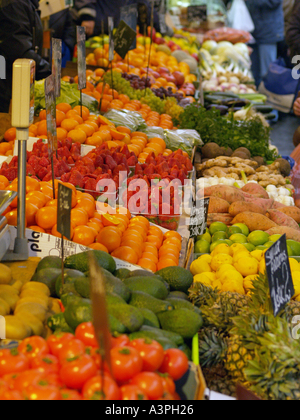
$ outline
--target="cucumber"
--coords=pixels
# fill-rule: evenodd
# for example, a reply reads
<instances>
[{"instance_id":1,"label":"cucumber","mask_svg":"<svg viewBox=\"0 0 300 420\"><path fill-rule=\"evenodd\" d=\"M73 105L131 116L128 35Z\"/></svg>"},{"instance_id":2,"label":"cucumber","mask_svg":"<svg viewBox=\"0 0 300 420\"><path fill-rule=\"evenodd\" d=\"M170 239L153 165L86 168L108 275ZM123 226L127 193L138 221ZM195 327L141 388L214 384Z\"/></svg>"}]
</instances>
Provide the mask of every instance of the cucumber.
<instances>
[{"instance_id":1,"label":"cucumber","mask_svg":"<svg viewBox=\"0 0 300 420\"><path fill-rule=\"evenodd\" d=\"M238 95L231 92L215 92L211 91L213 92L205 92L205 99L208 96L216 96L228 98L239 99L239 97Z\"/></svg>"},{"instance_id":2,"label":"cucumber","mask_svg":"<svg viewBox=\"0 0 300 420\"><path fill-rule=\"evenodd\" d=\"M272 113L273 109L272 107L268 105L262 105L264 104L255 103L253 107L256 111L261 113L266 114Z\"/></svg>"},{"instance_id":3,"label":"cucumber","mask_svg":"<svg viewBox=\"0 0 300 420\"><path fill-rule=\"evenodd\" d=\"M269 114L264 114L265 119L268 120L272 120L276 119L276 115L272 113L267 113Z\"/></svg>"}]
</instances>

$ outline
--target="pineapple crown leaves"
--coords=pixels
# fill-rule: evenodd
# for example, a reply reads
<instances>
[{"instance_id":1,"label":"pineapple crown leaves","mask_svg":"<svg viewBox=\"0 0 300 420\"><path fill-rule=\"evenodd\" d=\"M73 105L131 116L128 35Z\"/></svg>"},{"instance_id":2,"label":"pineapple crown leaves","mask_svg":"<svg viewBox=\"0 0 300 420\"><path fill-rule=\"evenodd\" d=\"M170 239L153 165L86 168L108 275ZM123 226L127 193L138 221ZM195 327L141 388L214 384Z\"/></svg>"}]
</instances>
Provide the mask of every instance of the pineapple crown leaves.
<instances>
[{"instance_id":1,"label":"pineapple crown leaves","mask_svg":"<svg viewBox=\"0 0 300 420\"><path fill-rule=\"evenodd\" d=\"M269 313L273 313L272 304L268 279L266 274L261 274L261 272L253 282L253 288L251 291L251 303L250 305L254 308L260 308L261 312L268 314Z\"/></svg>"},{"instance_id":2,"label":"pineapple crown leaves","mask_svg":"<svg viewBox=\"0 0 300 420\"><path fill-rule=\"evenodd\" d=\"M202 308L202 306L206 306L211 307L214 303L218 297L219 293L219 292L218 288L214 289L199 282L193 284L191 288L189 290L189 298L192 303L196 306L200 308Z\"/></svg>"},{"instance_id":3,"label":"pineapple crown leaves","mask_svg":"<svg viewBox=\"0 0 300 420\"><path fill-rule=\"evenodd\" d=\"M199 334L199 354L200 358L201 366L205 368L205 367L210 368L217 365L222 364L226 355L228 345L228 341L224 334L220 334L216 328L204 328Z\"/></svg>"}]
</instances>

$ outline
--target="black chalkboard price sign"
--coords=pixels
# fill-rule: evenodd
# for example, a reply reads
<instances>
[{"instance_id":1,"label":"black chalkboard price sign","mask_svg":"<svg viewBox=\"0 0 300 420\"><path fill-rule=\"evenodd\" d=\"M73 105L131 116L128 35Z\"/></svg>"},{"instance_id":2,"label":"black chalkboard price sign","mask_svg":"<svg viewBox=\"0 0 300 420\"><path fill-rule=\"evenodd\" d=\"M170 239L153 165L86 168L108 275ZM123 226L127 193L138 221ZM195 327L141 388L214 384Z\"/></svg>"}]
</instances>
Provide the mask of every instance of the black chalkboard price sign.
<instances>
[{"instance_id":1,"label":"black chalkboard price sign","mask_svg":"<svg viewBox=\"0 0 300 420\"><path fill-rule=\"evenodd\" d=\"M207 6L205 5L199 5L197 6L189 6L187 9L188 20L189 22L193 22L197 20L199 20L202 22L208 21L207 20Z\"/></svg>"},{"instance_id":2,"label":"black chalkboard price sign","mask_svg":"<svg viewBox=\"0 0 300 420\"><path fill-rule=\"evenodd\" d=\"M274 316L277 316L280 312L292 298L295 292L293 284L292 276L289 261L286 239L286 235L283 235L270 249L266 251L265 256L266 267L270 290L270 292L273 308Z\"/></svg>"},{"instance_id":3,"label":"black chalkboard price sign","mask_svg":"<svg viewBox=\"0 0 300 420\"><path fill-rule=\"evenodd\" d=\"M197 201L197 205L194 205L191 212L190 219L189 232L190 230L190 238L196 238L196 237L204 234L206 230L207 226L208 211L210 198L208 197Z\"/></svg>"},{"instance_id":4,"label":"black chalkboard price sign","mask_svg":"<svg viewBox=\"0 0 300 420\"><path fill-rule=\"evenodd\" d=\"M124 60L126 56L131 47L133 42L136 37L136 31L135 31L128 25L123 21L121 21L114 36L114 49L116 53L120 55Z\"/></svg>"},{"instance_id":5,"label":"black chalkboard price sign","mask_svg":"<svg viewBox=\"0 0 300 420\"><path fill-rule=\"evenodd\" d=\"M123 21L135 31L137 26L138 10L138 8L137 4L131 4L133 5L124 6L120 8L120 21ZM135 49L137 44L136 41L136 36L130 48L130 50Z\"/></svg>"},{"instance_id":6,"label":"black chalkboard price sign","mask_svg":"<svg viewBox=\"0 0 300 420\"><path fill-rule=\"evenodd\" d=\"M71 223L70 218L71 220L72 198L72 189L68 188L60 183L58 185L58 192L57 223L57 230L62 236L67 238L67 239L71 240Z\"/></svg>"}]
</instances>

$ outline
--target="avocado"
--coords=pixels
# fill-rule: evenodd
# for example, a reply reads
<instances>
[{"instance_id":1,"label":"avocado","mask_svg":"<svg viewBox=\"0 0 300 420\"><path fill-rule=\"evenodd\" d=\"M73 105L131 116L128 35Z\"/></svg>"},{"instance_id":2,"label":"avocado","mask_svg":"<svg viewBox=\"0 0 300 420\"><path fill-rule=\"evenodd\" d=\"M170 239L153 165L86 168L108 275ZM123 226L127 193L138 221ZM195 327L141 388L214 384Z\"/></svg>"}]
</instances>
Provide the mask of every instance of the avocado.
<instances>
[{"instance_id":1,"label":"avocado","mask_svg":"<svg viewBox=\"0 0 300 420\"><path fill-rule=\"evenodd\" d=\"M129 300L129 305L139 308L144 308L149 309L155 313L156 314L160 312L168 311L172 311L173 307L171 304L165 301L155 298L147 293L136 291L137 292L132 292L130 302Z\"/></svg>"},{"instance_id":2,"label":"avocado","mask_svg":"<svg viewBox=\"0 0 300 420\"><path fill-rule=\"evenodd\" d=\"M82 302L89 303L91 306L91 300L82 298L71 293L66 293L68 294L63 294L61 297L61 301L63 305L65 308L69 305L78 304Z\"/></svg>"},{"instance_id":3,"label":"avocado","mask_svg":"<svg viewBox=\"0 0 300 420\"><path fill-rule=\"evenodd\" d=\"M141 331L149 331L161 336L172 341L177 345L181 345L184 344L184 340L182 336L176 333L169 331L161 329L157 329L152 327L143 325L140 330Z\"/></svg>"},{"instance_id":4,"label":"avocado","mask_svg":"<svg viewBox=\"0 0 300 420\"><path fill-rule=\"evenodd\" d=\"M105 288L107 293L111 293L119 295L123 299L127 302L129 301L131 296L131 292L129 288L119 279L118 278L111 275L105 276Z\"/></svg>"},{"instance_id":5,"label":"avocado","mask_svg":"<svg viewBox=\"0 0 300 420\"><path fill-rule=\"evenodd\" d=\"M68 325L75 331L78 326L83 323L92 321L92 306L89 302L85 302L82 298L81 301L73 302L67 305L67 306L64 313L65 319Z\"/></svg>"},{"instance_id":6,"label":"avocado","mask_svg":"<svg viewBox=\"0 0 300 420\"><path fill-rule=\"evenodd\" d=\"M38 282L45 284L49 288L51 296L54 297L56 296L56 291L55 287L57 278L61 274L62 270L58 268L42 268L42 269L36 272L32 278L31 281Z\"/></svg>"},{"instance_id":7,"label":"avocado","mask_svg":"<svg viewBox=\"0 0 300 420\"><path fill-rule=\"evenodd\" d=\"M75 279L74 284L75 289L76 291L81 297L90 299L91 297L90 283L90 279L85 277L83 278L79 278Z\"/></svg>"},{"instance_id":8,"label":"avocado","mask_svg":"<svg viewBox=\"0 0 300 420\"><path fill-rule=\"evenodd\" d=\"M151 271L141 270L135 270L131 272L130 273L129 277L150 277L154 276L154 273L150 272Z\"/></svg>"},{"instance_id":9,"label":"avocado","mask_svg":"<svg viewBox=\"0 0 300 420\"><path fill-rule=\"evenodd\" d=\"M155 276L151 277L147 277L146 279L142 277L134 277L122 280L123 282L132 292L137 291L141 291L150 295L158 299L162 299L162 300L166 299L169 293L168 290L163 283L159 280L155 279Z\"/></svg>"},{"instance_id":10,"label":"avocado","mask_svg":"<svg viewBox=\"0 0 300 420\"><path fill-rule=\"evenodd\" d=\"M156 328L160 328L160 324L158 319L154 312L148 309L144 308L140 308L140 311L144 317L144 324L142 325L145 325Z\"/></svg>"},{"instance_id":11,"label":"avocado","mask_svg":"<svg viewBox=\"0 0 300 420\"><path fill-rule=\"evenodd\" d=\"M74 332L67 323L65 318L64 313L58 313L60 314L56 314L48 318L47 323L48 326L53 332L58 331L66 332L75 334L74 333Z\"/></svg>"},{"instance_id":12,"label":"avocado","mask_svg":"<svg viewBox=\"0 0 300 420\"><path fill-rule=\"evenodd\" d=\"M168 297L167 300L169 302L173 305L174 309L186 308L187 309L197 313L199 315L201 315L201 312L199 308L195 306L190 302L185 300L176 298Z\"/></svg>"},{"instance_id":13,"label":"avocado","mask_svg":"<svg viewBox=\"0 0 300 420\"><path fill-rule=\"evenodd\" d=\"M61 271L56 280L55 288L57 297L59 297L60 298L62 294L64 294L62 290L63 284L65 284L73 281L69 279L73 279L78 278L80 277L83 278L85 277L83 273L77 270L71 269L65 269L64 272L64 282L62 279L62 275Z\"/></svg>"},{"instance_id":14,"label":"avocado","mask_svg":"<svg viewBox=\"0 0 300 420\"><path fill-rule=\"evenodd\" d=\"M125 304L116 304L118 305L113 304L108 306L108 312L112 315L118 320L126 327L127 331L131 333L139 330L144 322L144 318L142 314L139 309L129 305Z\"/></svg>"},{"instance_id":15,"label":"avocado","mask_svg":"<svg viewBox=\"0 0 300 420\"><path fill-rule=\"evenodd\" d=\"M116 294L112 293L107 293L106 296L106 301L107 305L115 305L120 304L126 305L126 303L124 299L122 299L122 297Z\"/></svg>"},{"instance_id":16,"label":"avocado","mask_svg":"<svg viewBox=\"0 0 300 420\"><path fill-rule=\"evenodd\" d=\"M125 334L127 330L126 328L117 318L110 314L108 314L108 318L111 334Z\"/></svg>"},{"instance_id":17,"label":"avocado","mask_svg":"<svg viewBox=\"0 0 300 420\"><path fill-rule=\"evenodd\" d=\"M169 312L165 312L158 314L158 318L163 329L169 331L174 332L182 336L185 340L193 338L198 332L203 325L203 320L201 316L185 308L180 308Z\"/></svg>"},{"instance_id":18,"label":"avocado","mask_svg":"<svg viewBox=\"0 0 300 420\"><path fill-rule=\"evenodd\" d=\"M187 344L183 343L185 344L178 346L178 349L182 351L184 353L185 353L189 360L190 361L192 361L192 352L190 348Z\"/></svg>"},{"instance_id":19,"label":"avocado","mask_svg":"<svg viewBox=\"0 0 300 420\"><path fill-rule=\"evenodd\" d=\"M189 299L188 295L183 292L177 291L174 291L170 292L167 298L167 299L172 298L182 299L188 301L189 301Z\"/></svg>"},{"instance_id":20,"label":"avocado","mask_svg":"<svg viewBox=\"0 0 300 420\"><path fill-rule=\"evenodd\" d=\"M61 295L70 294L80 297L85 297L83 296L82 296L77 292L75 288L75 284L76 278L67 277L65 284L62 285L60 291L61 291Z\"/></svg>"},{"instance_id":21,"label":"avocado","mask_svg":"<svg viewBox=\"0 0 300 420\"><path fill-rule=\"evenodd\" d=\"M38 272L44 269L50 268L54 268L61 269L62 265L62 260L60 257L54 256L48 256L44 258L38 263L37 269L36 267L36 272Z\"/></svg>"},{"instance_id":22,"label":"avocado","mask_svg":"<svg viewBox=\"0 0 300 420\"><path fill-rule=\"evenodd\" d=\"M122 269L119 269L114 272L114 276L120 279L121 280L125 279L129 277L131 272L130 271L130 270L124 268L120 268Z\"/></svg>"},{"instance_id":23,"label":"avocado","mask_svg":"<svg viewBox=\"0 0 300 420\"><path fill-rule=\"evenodd\" d=\"M90 250L92 251L87 251L74 255L67 257L65 261L65 267L68 268L78 270L84 272L89 272L89 253L93 253L99 266L107 270L113 274L116 270L116 263L114 259L110 255L105 252L96 250Z\"/></svg>"},{"instance_id":24,"label":"avocado","mask_svg":"<svg viewBox=\"0 0 300 420\"><path fill-rule=\"evenodd\" d=\"M187 293L189 289L193 283L193 276L191 272L181 267L167 267L155 273L162 277L170 286L171 291L181 291Z\"/></svg>"}]
</instances>

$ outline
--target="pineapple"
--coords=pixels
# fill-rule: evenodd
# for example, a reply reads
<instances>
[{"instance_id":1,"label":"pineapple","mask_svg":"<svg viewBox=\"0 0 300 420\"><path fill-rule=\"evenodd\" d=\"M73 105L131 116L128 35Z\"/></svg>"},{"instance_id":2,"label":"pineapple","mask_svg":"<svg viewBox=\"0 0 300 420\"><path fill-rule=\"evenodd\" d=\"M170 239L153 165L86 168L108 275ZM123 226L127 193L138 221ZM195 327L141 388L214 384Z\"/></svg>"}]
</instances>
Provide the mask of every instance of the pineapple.
<instances>
[{"instance_id":1,"label":"pineapple","mask_svg":"<svg viewBox=\"0 0 300 420\"><path fill-rule=\"evenodd\" d=\"M192 303L196 306L200 308L203 306L208 305L210 301L211 302L215 301L217 299L219 292L218 294L218 289L214 289L201 283L194 283L192 287L189 290L189 298Z\"/></svg>"},{"instance_id":2,"label":"pineapple","mask_svg":"<svg viewBox=\"0 0 300 420\"><path fill-rule=\"evenodd\" d=\"M244 371L248 364L249 360L252 360L254 354L245 347L240 337L238 336L232 336L229 340L228 347L225 364L225 368L233 379L242 383L246 383L246 377L245 379Z\"/></svg>"},{"instance_id":3,"label":"pineapple","mask_svg":"<svg viewBox=\"0 0 300 420\"><path fill-rule=\"evenodd\" d=\"M210 368L222 364L224 360L226 354L227 348L227 340L223 334L219 334L217 328L204 328L199 334L199 354L201 366L204 368Z\"/></svg>"},{"instance_id":4,"label":"pineapple","mask_svg":"<svg viewBox=\"0 0 300 420\"><path fill-rule=\"evenodd\" d=\"M228 373L221 364L217 366L212 368L204 368L203 371L207 385L210 390L218 393L224 395L231 397L236 398L236 383L232 379L228 377Z\"/></svg>"}]
</instances>

